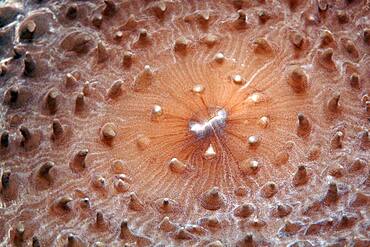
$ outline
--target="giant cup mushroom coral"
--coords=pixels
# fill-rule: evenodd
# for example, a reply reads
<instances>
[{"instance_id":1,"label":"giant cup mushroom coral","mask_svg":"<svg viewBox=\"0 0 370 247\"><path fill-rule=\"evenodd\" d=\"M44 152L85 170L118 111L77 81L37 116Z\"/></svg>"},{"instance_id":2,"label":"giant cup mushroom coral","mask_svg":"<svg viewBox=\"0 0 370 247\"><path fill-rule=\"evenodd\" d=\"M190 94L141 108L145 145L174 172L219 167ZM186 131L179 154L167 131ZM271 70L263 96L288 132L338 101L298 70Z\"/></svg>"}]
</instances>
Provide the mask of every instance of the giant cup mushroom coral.
<instances>
[{"instance_id":1,"label":"giant cup mushroom coral","mask_svg":"<svg viewBox=\"0 0 370 247\"><path fill-rule=\"evenodd\" d=\"M370 181L369 177L370 143L370 2L366 0L318 0L308 1L288 0L166 1L125 0L59 1L26 0L2 2L0 9L1 46L0 85L2 103L0 107L0 160L0 246L366 246L370 245L369 226Z\"/></svg>"}]
</instances>

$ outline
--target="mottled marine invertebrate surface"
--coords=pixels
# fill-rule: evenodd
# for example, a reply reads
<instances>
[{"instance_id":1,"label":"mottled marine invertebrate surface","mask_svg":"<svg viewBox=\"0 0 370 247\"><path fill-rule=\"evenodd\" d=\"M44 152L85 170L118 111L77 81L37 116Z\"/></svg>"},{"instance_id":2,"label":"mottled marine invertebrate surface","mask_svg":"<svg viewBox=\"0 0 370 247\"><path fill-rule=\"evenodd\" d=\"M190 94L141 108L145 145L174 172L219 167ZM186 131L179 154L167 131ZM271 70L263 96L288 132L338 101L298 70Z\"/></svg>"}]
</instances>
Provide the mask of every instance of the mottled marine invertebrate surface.
<instances>
[{"instance_id":1,"label":"mottled marine invertebrate surface","mask_svg":"<svg viewBox=\"0 0 370 247\"><path fill-rule=\"evenodd\" d=\"M1 2L0 13L0 115L0 246L299 246L369 246L370 161L370 2L366 0L220 0L190 1L182 0L94 0L88 1L27 0Z\"/></svg>"}]
</instances>

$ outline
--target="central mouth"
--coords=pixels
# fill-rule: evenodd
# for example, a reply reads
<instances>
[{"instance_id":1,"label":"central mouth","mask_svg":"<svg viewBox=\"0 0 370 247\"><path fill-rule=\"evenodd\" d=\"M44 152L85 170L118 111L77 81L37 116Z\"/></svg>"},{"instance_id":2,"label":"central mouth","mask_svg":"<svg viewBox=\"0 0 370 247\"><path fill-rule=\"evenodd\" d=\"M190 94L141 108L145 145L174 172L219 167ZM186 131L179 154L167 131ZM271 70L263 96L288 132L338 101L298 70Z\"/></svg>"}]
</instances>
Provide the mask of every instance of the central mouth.
<instances>
[{"instance_id":1,"label":"central mouth","mask_svg":"<svg viewBox=\"0 0 370 247\"><path fill-rule=\"evenodd\" d=\"M195 120L193 119L189 121L189 131L195 136L199 139L203 139L211 134L216 134L223 130L224 129L226 125L227 115L228 115L226 110L222 108L216 108L214 109L209 111L210 115L208 119L204 120Z\"/></svg>"}]
</instances>

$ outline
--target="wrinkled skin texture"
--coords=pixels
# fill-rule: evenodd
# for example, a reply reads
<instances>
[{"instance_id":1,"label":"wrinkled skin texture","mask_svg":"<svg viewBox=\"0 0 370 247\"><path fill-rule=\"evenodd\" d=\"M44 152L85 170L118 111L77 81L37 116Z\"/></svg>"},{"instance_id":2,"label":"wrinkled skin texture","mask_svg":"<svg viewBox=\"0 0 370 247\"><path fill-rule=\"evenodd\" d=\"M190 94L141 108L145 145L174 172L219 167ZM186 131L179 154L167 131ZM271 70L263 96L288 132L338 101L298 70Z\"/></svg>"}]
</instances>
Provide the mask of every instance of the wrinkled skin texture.
<instances>
[{"instance_id":1,"label":"wrinkled skin texture","mask_svg":"<svg viewBox=\"0 0 370 247\"><path fill-rule=\"evenodd\" d=\"M365 0L311 1L282 0L220 1L124 1L45 1L28 0L21 3L12 1L2 5L0 23L1 65L0 88L2 104L0 108L1 145L0 150L0 246L10 246L111 246L286 246L369 246L369 205L370 201L369 156L370 141L367 130L370 126L370 2ZM201 123L211 123L203 132L190 131L190 123ZM219 108L225 111L225 119L212 121Z\"/></svg>"}]
</instances>

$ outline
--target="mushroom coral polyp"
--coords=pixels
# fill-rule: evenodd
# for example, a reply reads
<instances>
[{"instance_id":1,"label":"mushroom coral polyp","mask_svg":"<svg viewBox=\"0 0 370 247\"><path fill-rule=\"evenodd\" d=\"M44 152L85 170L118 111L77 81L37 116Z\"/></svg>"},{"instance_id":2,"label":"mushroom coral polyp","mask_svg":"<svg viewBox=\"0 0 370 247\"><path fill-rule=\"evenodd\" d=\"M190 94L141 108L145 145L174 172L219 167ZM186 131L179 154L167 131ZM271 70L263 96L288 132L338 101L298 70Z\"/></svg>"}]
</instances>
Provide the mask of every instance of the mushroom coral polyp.
<instances>
[{"instance_id":1,"label":"mushroom coral polyp","mask_svg":"<svg viewBox=\"0 0 370 247\"><path fill-rule=\"evenodd\" d=\"M0 7L0 35L1 51L0 90L3 103L0 107L1 144L0 191L0 245L31 246L320 246L369 246L369 181L370 61L370 1L294 1L244 0L224 1L52 1L29 0L23 2L9 1Z\"/></svg>"}]
</instances>

